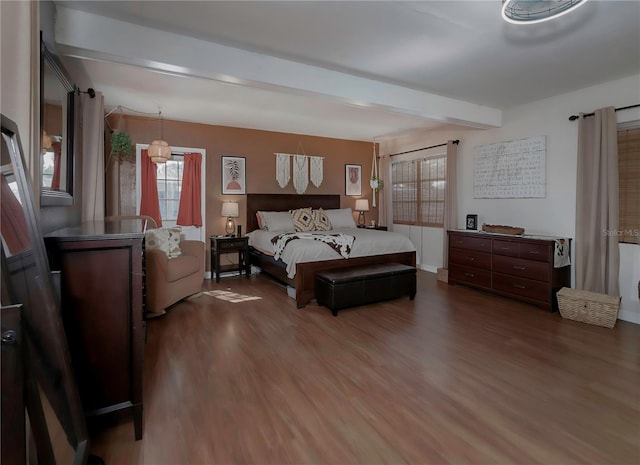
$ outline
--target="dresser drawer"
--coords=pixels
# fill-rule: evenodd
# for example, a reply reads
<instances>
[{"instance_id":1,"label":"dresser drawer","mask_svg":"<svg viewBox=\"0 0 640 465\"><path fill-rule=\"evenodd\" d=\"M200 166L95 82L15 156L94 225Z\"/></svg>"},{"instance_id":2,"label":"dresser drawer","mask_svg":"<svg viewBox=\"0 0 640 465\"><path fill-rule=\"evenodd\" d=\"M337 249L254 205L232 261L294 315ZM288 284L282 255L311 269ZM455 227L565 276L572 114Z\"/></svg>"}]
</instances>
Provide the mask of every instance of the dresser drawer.
<instances>
[{"instance_id":1,"label":"dresser drawer","mask_svg":"<svg viewBox=\"0 0 640 465\"><path fill-rule=\"evenodd\" d=\"M548 283L537 281L516 276L497 273L493 273L493 288L499 291L505 292L514 295L542 301L549 301L550 297L550 287Z\"/></svg>"},{"instance_id":2,"label":"dresser drawer","mask_svg":"<svg viewBox=\"0 0 640 465\"><path fill-rule=\"evenodd\" d=\"M486 270L491 270L491 255L488 253L471 250L457 249L450 249L449 261L456 264Z\"/></svg>"},{"instance_id":3,"label":"dresser drawer","mask_svg":"<svg viewBox=\"0 0 640 465\"><path fill-rule=\"evenodd\" d=\"M244 248L246 243L245 239L241 238L236 240L227 240L217 241L217 250L236 250Z\"/></svg>"},{"instance_id":4,"label":"dresser drawer","mask_svg":"<svg viewBox=\"0 0 640 465\"><path fill-rule=\"evenodd\" d=\"M521 243L513 241L501 240L493 240L492 251L494 255L498 255L516 257L544 262L548 262L550 259L550 245L546 243L539 244L527 243Z\"/></svg>"},{"instance_id":5,"label":"dresser drawer","mask_svg":"<svg viewBox=\"0 0 640 465\"><path fill-rule=\"evenodd\" d=\"M519 252L518 257L525 259L536 260L542 262L550 262L552 255L551 244L536 244L524 243L519 245Z\"/></svg>"},{"instance_id":6,"label":"dresser drawer","mask_svg":"<svg viewBox=\"0 0 640 465\"><path fill-rule=\"evenodd\" d=\"M491 272L486 270L480 270L472 268L450 264L449 269L449 282L459 282L486 288L491 288Z\"/></svg>"},{"instance_id":7,"label":"dresser drawer","mask_svg":"<svg viewBox=\"0 0 640 465\"><path fill-rule=\"evenodd\" d=\"M539 281L548 282L550 277L548 272L549 268L548 264L544 262L524 259L499 255L493 255L493 271L495 272L533 279Z\"/></svg>"},{"instance_id":8,"label":"dresser drawer","mask_svg":"<svg viewBox=\"0 0 640 465\"><path fill-rule=\"evenodd\" d=\"M450 237L450 246L454 248L487 252L491 252L491 239L489 238L474 237L459 235L452 234Z\"/></svg>"},{"instance_id":9,"label":"dresser drawer","mask_svg":"<svg viewBox=\"0 0 640 465\"><path fill-rule=\"evenodd\" d=\"M492 250L493 254L509 256L518 257L518 253L519 245L517 242L513 242L502 240L493 240Z\"/></svg>"}]
</instances>

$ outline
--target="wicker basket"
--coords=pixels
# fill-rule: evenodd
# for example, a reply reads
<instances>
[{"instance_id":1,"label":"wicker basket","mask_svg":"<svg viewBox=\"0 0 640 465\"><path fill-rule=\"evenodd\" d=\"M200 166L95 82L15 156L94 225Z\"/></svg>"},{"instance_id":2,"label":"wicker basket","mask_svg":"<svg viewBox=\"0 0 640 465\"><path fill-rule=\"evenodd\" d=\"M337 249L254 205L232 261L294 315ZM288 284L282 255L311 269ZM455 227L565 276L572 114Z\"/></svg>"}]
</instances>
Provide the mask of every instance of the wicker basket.
<instances>
[{"instance_id":1,"label":"wicker basket","mask_svg":"<svg viewBox=\"0 0 640 465\"><path fill-rule=\"evenodd\" d=\"M616 322L620 303L620 297L614 297L603 294L569 288L562 288L557 294L559 310L562 317L568 319L601 326L609 328L613 328Z\"/></svg>"},{"instance_id":2,"label":"wicker basket","mask_svg":"<svg viewBox=\"0 0 640 465\"><path fill-rule=\"evenodd\" d=\"M514 235L520 235L524 234L525 229L520 227L515 227L502 225L498 225L482 224L482 230L486 232L503 234Z\"/></svg>"}]
</instances>

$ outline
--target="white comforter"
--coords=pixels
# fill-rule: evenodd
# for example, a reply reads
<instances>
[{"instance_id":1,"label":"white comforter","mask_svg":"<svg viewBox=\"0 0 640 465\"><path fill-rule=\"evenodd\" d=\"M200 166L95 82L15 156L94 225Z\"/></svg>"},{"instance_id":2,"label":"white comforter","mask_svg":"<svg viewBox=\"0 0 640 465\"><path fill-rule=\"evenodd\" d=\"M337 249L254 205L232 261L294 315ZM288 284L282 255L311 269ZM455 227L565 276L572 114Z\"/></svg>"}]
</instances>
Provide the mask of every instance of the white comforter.
<instances>
[{"instance_id":1,"label":"white comforter","mask_svg":"<svg viewBox=\"0 0 640 465\"><path fill-rule=\"evenodd\" d=\"M415 251L415 248L408 238L398 233L388 232L370 229L358 228L345 228L343 229L334 229L326 233L341 233L355 237L351 251L350 258L374 255ZM294 278L296 271L296 263L338 259L344 259L341 255L326 244L318 241L302 240L293 240L287 244L280 258L286 265L287 274L289 278ZM276 232L256 230L249 233L249 245L268 255L274 256L274 246L271 241L272 238L282 233L282 231Z\"/></svg>"}]
</instances>

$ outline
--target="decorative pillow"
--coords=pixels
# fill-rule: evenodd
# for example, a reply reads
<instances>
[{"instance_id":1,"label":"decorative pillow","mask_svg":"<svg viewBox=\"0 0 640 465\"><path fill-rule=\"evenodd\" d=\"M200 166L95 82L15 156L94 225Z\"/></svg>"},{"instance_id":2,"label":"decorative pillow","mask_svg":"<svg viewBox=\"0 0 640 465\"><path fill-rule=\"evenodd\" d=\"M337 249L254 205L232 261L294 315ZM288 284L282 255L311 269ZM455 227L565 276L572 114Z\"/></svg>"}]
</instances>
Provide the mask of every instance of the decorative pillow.
<instances>
[{"instance_id":1,"label":"decorative pillow","mask_svg":"<svg viewBox=\"0 0 640 465\"><path fill-rule=\"evenodd\" d=\"M314 217L311 208L299 208L301 209L292 210L291 215L294 225L296 232L304 232L313 231L315 227Z\"/></svg>"},{"instance_id":2,"label":"decorative pillow","mask_svg":"<svg viewBox=\"0 0 640 465\"><path fill-rule=\"evenodd\" d=\"M259 229L265 229L264 218L263 220L262 212L258 211L256 213L256 217Z\"/></svg>"},{"instance_id":3,"label":"decorative pillow","mask_svg":"<svg viewBox=\"0 0 640 465\"><path fill-rule=\"evenodd\" d=\"M174 258L181 255L181 250L179 246L181 238L181 228L159 228L145 231L145 247L150 250L162 250L170 258Z\"/></svg>"},{"instance_id":4,"label":"decorative pillow","mask_svg":"<svg viewBox=\"0 0 640 465\"><path fill-rule=\"evenodd\" d=\"M328 231L332 229L332 224L327 214L324 209L320 208L313 211L313 216L314 220L315 230L322 231Z\"/></svg>"},{"instance_id":5,"label":"decorative pillow","mask_svg":"<svg viewBox=\"0 0 640 465\"><path fill-rule=\"evenodd\" d=\"M270 231L294 231L295 229L293 221L291 215L289 211L273 212L262 211L261 213L264 223L264 229Z\"/></svg>"},{"instance_id":6,"label":"decorative pillow","mask_svg":"<svg viewBox=\"0 0 640 465\"><path fill-rule=\"evenodd\" d=\"M355 228L357 227L353 217L353 212L351 208L345 208L341 209L334 209L326 210L326 213L331 224L334 229L341 228Z\"/></svg>"}]
</instances>

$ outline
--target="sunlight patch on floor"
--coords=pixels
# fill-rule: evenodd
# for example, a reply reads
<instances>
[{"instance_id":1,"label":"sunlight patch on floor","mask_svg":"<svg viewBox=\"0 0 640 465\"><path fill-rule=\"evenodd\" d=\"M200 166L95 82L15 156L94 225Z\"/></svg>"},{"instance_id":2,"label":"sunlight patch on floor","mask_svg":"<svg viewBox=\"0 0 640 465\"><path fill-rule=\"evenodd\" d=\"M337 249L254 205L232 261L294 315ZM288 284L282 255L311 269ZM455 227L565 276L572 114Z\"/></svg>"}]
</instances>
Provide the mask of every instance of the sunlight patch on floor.
<instances>
[{"instance_id":1,"label":"sunlight patch on floor","mask_svg":"<svg viewBox=\"0 0 640 465\"><path fill-rule=\"evenodd\" d=\"M257 296L245 295L228 291L217 290L203 292L204 294L223 300L235 303L262 299L262 297Z\"/></svg>"}]
</instances>

